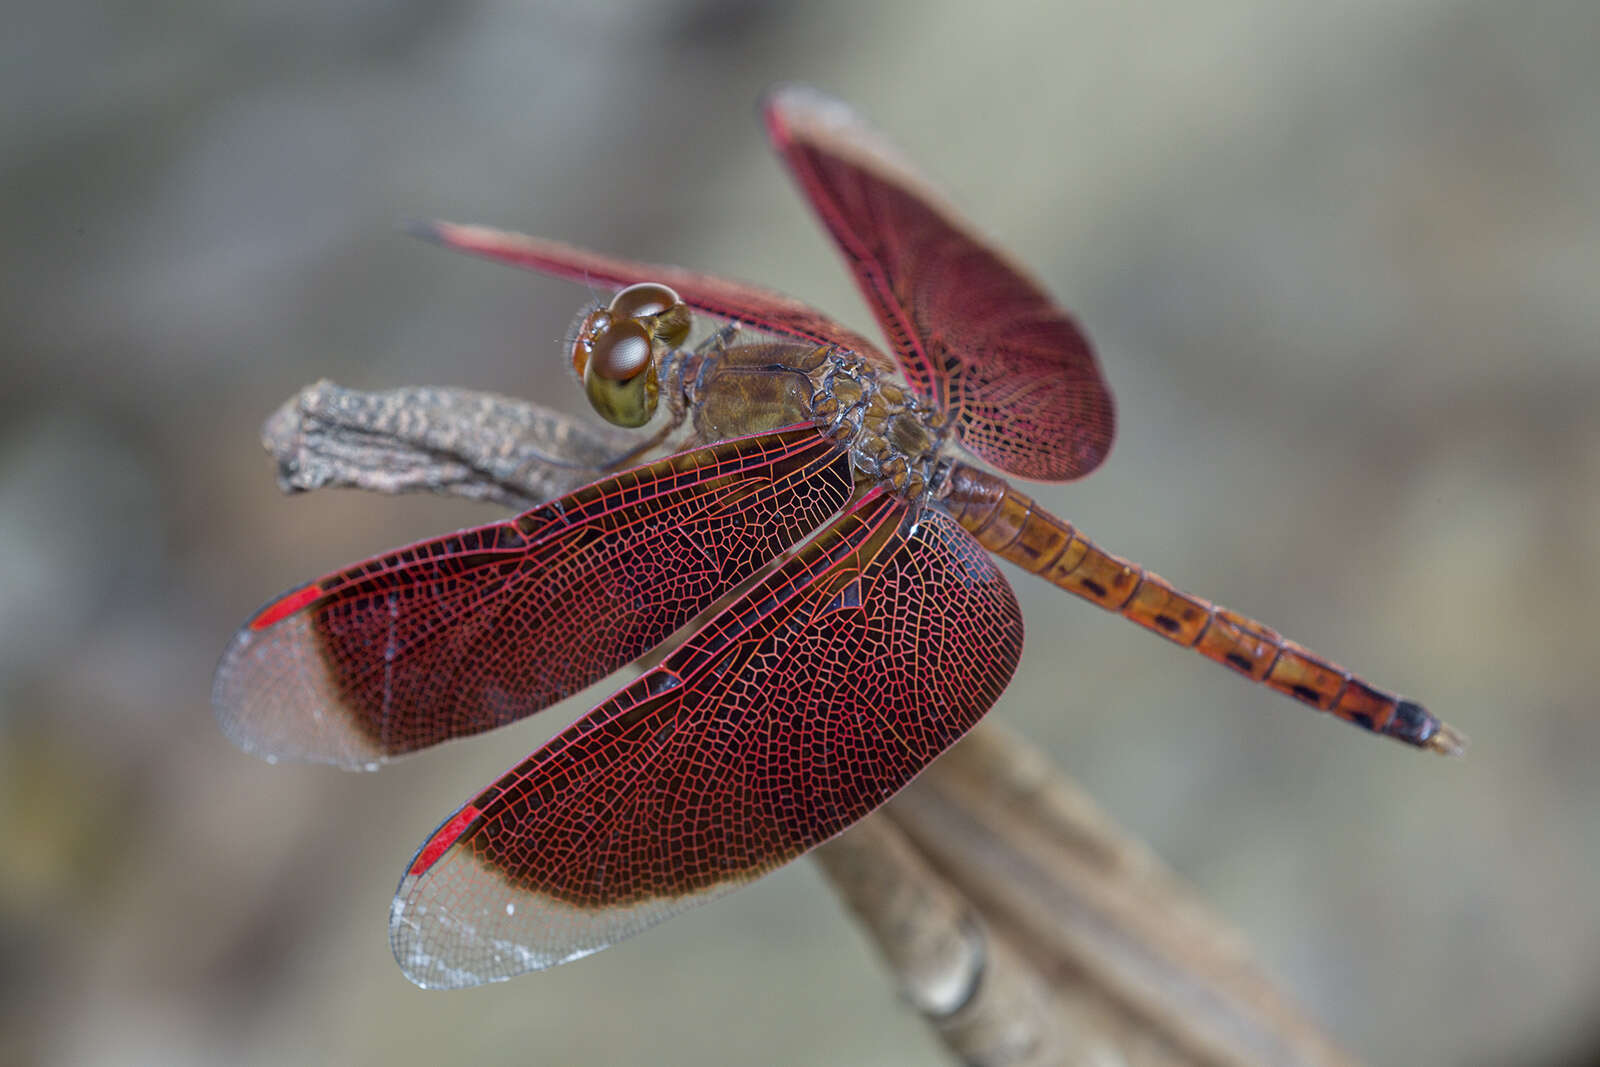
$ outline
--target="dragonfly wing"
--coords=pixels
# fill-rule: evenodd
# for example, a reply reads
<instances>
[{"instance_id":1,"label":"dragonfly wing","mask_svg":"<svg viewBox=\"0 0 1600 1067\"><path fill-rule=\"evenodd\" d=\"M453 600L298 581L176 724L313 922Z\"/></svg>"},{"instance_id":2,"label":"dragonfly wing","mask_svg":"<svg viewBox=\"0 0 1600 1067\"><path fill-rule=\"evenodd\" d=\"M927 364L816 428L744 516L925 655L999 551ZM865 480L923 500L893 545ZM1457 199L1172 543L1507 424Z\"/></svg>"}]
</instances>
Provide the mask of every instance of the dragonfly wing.
<instances>
[{"instance_id":1,"label":"dragonfly wing","mask_svg":"<svg viewBox=\"0 0 1600 1067\"><path fill-rule=\"evenodd\" d=\"M889 146L844 104L811 89L792 87L773 92L764 106L769 135L852 268L860 288L883 327L901 367L915 389L954 418L963 443L981 458L1011 473L1034 480L1067 480L1091 472L1108 453L1116 425L1112 398L1089 343L1074 321L1019 267L997 252L920 180Z\"/></svg>"},{"instance_id":2,"label":"dragonfly wing","mask_svg":"<svg viewBox=\"0 0 1600 1067\"><path fill-rule=\"evenodd\" d=\"M420 222L409 227L414 234L450 248L567 279L619 289L638 282L658 282L671 286L689 307L718 318L751 326L778 335L845 348L886 367L893 365L870 340L800 301L761 287L691 271L681 267L643 263L594 252L565 243L487 227L440 222Z\"/></svg>"},{"instance_id":3,"label":"dragonfly wing","mask_svg":"<svg viewBox=\"0 0 1600 1067\"><path fill-rule=\"evenodd\" d=\"M588 955L693 905L752 881L842 831L884 802L979 720L1007 684L1019 657L1023 625L1012 590L977 542L946 515L933 511L908 530L905 504L880 490L872 492L649 671L507 773L448 820L420 850L400 884L391 914L391 944L409 977L427 987L457 987L498 980Z\"/></svg>"},{"instance_id":4,"label":"dragonfly wing","mask_svg":"<svg viewBox=\"0 0 1600 1067\"><path fill-rule=\"evenodd\" d=\"M242 748L265 757L305 759L357 767L506 724L575 692L643 654L846 506L854 490L848 455L809 424L686 451L600 481L514 518L410 546L336 572L269 602L238 632L217 669L212 701L223 730Z\"/></svg>"}]
</instances>

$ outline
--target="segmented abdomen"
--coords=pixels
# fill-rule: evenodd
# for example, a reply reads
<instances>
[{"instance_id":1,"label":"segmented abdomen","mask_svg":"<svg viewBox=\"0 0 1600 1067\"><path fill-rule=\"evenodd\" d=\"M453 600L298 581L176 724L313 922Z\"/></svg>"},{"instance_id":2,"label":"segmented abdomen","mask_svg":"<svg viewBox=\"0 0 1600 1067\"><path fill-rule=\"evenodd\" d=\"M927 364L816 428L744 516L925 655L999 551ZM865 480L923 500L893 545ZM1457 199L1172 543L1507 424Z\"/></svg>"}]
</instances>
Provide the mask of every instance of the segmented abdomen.
<instances>
[{"instance_id":1,"label":"segmented abdomen","mask_svg":"<svg viewBox=\"0 0 1600 1067\"><path fill-rule=\"evenodd\" d=\"M1161 577L1098 548L1069 523L1046 512L1027 496L997 477L958 463L950 473L944 507L989 550L1054 584L1291 697L1364 728L1421 747L1445 751L1459 751L1462 737L1417 703L1375 687L1344 668L1287 639L1263 624L1180 590Z\"/></svg>"}]
</instances>

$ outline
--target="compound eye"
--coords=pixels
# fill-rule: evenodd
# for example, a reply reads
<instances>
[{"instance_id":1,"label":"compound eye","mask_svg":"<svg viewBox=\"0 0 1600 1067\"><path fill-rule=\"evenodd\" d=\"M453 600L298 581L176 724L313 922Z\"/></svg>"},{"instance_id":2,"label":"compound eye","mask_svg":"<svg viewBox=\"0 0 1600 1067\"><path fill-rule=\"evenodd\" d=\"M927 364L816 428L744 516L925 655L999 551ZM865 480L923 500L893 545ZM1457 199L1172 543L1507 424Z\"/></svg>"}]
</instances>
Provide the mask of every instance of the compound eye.
<instances>
[{"instance_id":1,"label":"compound eye","mask_svg":"<svg viewBox=\"0 0 1600 1067\"><path fill-rule=\"evenodd\" d=\"M596 340L609 328L611 321L610 313L606 309L600 308L592 311L582 318L575 333L571 348L571 356L574 371L581 381L585 374Z\"/></svg>"},{"instance_id":2,"label":"compound eye","mask_svg":"<svg viewBox=\"0 0 1600 1067\"><path fill-rule=\"evenodd\" d=\"M616 318L636 318L656 316L681 303L677 293L669 287L658 283L637 283L621 290L610 300L609 309Z\"/></svg>"},{"instance_id":3,"label":"compound eye","mask_svg":"<svg viewBox=\"0 0 1600 1067\"><path fill-rule=\"evenodd\" d=\"M612 321L609 327L596 335L590 344L588 364L585 376L597 375L610 381L622 382L630 379L652 364L652 336L645 326L634 320Z\"/></svg>"},{"instance_id":4,"label":"compound eye","mask_svg":"<svg viewBox=\"0 0 1600 1067\"><path fill-rule=\"evenodd\" d=\"M613 424L626 427L640 427L650 420L657 405L659 388L654 356L654 343L650 333L638 320L611 321L610 325L591 339L587 347L587 361L583 374L586 394L597 413Z\"/></svg>"},{"instance_id":5,"label":"compound eye","mask_svg":"<svg viewBox=\"0 0 1600 1067\"><path fill-rule=\"evenodd\" d=\"M666 285L655 283L639 283L625 288L614 296L607 309L615 320L635 320L646 326L654 338L670 346L681 345L687 338L691 323L690 311L675 291Z\"/></svg>"}]
</instances>

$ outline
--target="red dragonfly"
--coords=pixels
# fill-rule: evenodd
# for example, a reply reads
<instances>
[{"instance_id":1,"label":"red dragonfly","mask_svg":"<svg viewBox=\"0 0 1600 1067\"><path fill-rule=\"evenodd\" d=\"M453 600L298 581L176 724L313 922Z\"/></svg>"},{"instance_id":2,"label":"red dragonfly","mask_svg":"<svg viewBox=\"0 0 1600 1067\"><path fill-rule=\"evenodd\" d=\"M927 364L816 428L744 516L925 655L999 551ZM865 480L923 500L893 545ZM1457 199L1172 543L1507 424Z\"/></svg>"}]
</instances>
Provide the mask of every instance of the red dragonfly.
<instances>
[{"instance_id":1,"label":"red dragonfly","mask_svg":"<svg viewBox=\"0 0 1600 1067\"><path fill-rule=\"evenodd\" d=\"M1022 620L1012 591L988 552L1296 699L1368 730L1443 753L1460 751L1462 737L1416 703L1385 691L1249 619L1185 593L1145 569L1106 553L1009 484L950 455L955 442L1001 471L1039 481L1074 480L1102 463L1114 435L1113 399L1081 330L1024 271L986 244L845 106L810 89L783 88L764 103L767 133L847 260L886 334L892 355L804 304L753 286L483 228L433 223L425 232L439 243L539 271L621 289L582 319L569 355L597 412L618 425L656 427L616 468L659 448L676 453L613 474L516 517L392 551L321 578L270 601L239 630L216 672L213 702L224 731L247 752L361 768L530 715L653 651L690 622L704 620L652 667L475 796L426 840L404 873L391 910L391 944L406 975L423 987L463 987L578 959L773 870L842 831L886 801L977 722L1005 689L1021 654ZM688 348L695 312L717 328Z\"/></svg>"}]
</instances>

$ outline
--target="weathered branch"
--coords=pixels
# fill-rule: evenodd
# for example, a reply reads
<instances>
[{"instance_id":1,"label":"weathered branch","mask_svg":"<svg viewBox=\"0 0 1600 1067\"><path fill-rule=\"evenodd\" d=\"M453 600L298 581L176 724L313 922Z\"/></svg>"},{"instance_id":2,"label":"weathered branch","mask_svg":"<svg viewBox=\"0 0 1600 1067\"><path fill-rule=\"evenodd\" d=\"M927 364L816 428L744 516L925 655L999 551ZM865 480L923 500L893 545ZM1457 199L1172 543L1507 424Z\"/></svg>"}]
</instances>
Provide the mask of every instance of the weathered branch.
<instances>
[{"instance_id":1,"label":"weathered branch","mask_svg":"<svg viewBox=\"0 0 1600 1067\"><path fill-rule=\"evenodd\" d=\"M825 873L875 942L906 1000L925 1017L956 1057L973 1064L1340 1065L1351 1063L1254 967L1241 939L1188 892L1143 846L1120 831L1040 753L989 722L943 757L886 807L813 853ZM628 436L519 401L458 390L423 388L368 394L321 382L303 391L270 419L263 433L286 491L348 486L388 493L429 490L525 508L577 487L629 447Z\"/></svg>"},{"instance_id":2,"label":"weathered branch","mask_svg":"<svg viewBox=\"0 0 1600 1067\"><path fill-rule=\"evenodd\" d=\"M278 462L280 487L292 492L324 488L357 488L386 493L428 491L499 503L515 510L523 510L594 480L600 467L633 448L633 436L616 428L583 422L528 402L458 389L417 387L370 393L347 389L324 379L303 389L269 418L262 431L262 443Z\"/></svg>"}]
</instances>

